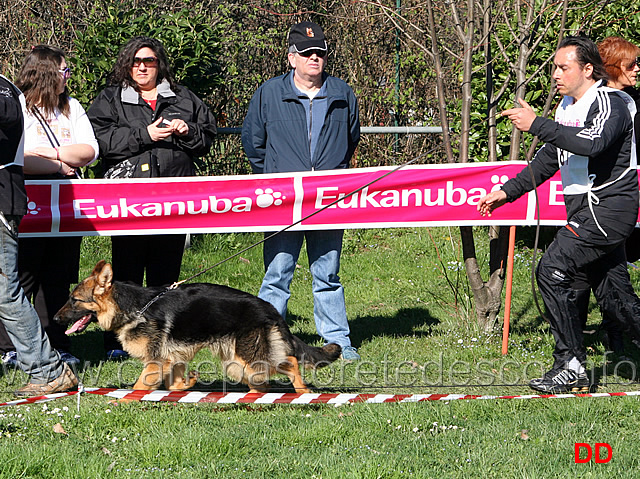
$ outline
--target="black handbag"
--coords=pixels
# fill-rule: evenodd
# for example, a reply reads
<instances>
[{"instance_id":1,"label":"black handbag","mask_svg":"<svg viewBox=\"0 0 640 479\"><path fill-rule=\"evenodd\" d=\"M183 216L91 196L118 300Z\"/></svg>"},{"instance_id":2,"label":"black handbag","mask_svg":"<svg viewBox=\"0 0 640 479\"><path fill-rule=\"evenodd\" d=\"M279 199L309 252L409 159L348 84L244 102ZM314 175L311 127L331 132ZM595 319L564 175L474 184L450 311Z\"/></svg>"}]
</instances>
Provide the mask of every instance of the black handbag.
<instances>
[{"instance_id":1,"label":"black handbag","mask_svg":"<svg viewBox=\"0 0 640 479\"><path fill-rule=\"evenodd\" d=\"M133 178L138 163L132 163L129 159L125 159L109 168L105 173L104 176L105 179L132 178Z\"/></svg>"}]
</instances>

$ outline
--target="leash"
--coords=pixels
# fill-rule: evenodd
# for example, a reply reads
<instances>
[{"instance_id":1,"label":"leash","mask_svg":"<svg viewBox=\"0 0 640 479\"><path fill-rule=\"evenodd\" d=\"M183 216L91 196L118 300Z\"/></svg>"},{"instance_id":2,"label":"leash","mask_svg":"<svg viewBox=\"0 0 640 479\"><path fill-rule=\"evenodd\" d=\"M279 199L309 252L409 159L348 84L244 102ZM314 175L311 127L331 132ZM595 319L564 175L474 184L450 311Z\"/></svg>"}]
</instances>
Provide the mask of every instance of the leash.
<instances>
[{"instance_id":1,"label":"leash","mask_svg":"<svg viewBox=\"0 0 640 479\"><path fill-rule=\"evenodd\" d=\"M272 234L258 241L230 256L220 261L181 281L175 282L153 298L142 308L136 313L142 315L146 312L148 308L169 291L176 289L181 285L228 261L253 248L282 233L338 203L350 197L375 183L392 174L424 157L434 152L439 147L434 147L428 151L403 163L395 168L365 184L357 188L346 195L335 200L295 222Z\"/></svg>"},{"instance_id":2,"label":"leash","mask_svg":"<svg viewBox=\"0 0 640 479\"><path fill-rule=\"evenodd\" d=\"M171 289L175 289L177 286L172 285L168 287L163 291L158 294L151 300L142 308L135 313L138 315L143 316L147 309L164 295L170 291Z\"/></svg>"},{"instance_id":3,"label":"leash","mask_svg":"<svg viewBox=\"0 0 640 479\"><path fill-rule=\"evenodd\" d=\"M536 226L536 230L533 248L532 263L530 276L532 296L537 309L542 318L549 323L551 322L544 313L539 303L536 287L536 279L535 275L537 251L539 242L539 237L541 225L540 222L540 207L537 187L535 184L535 180L529 160L527 158L527 169L529 170L534 187L534 192L536 204L536 213L537 217Z\"/></svg>"},{"instance_id":4,"label":"leash","mask_svg":"<svg viewBox=\"0 0 640 479\"><path fill-rule=\"evenodd\" d=\"M547 323L551 323L548 317L546 316L541 307L538 300L538 296L536 288L536 279L535 275L537 252L539 242L540 228L541 228L540 205L538 190L530 160L526 154L525 158L527 162L527 168L530 174L534 192L536 207L536 215L537 219L536 224L536 230L533 248L531 271L530 277L533 300L540 315Z\"/></svg>"}]
</instances>

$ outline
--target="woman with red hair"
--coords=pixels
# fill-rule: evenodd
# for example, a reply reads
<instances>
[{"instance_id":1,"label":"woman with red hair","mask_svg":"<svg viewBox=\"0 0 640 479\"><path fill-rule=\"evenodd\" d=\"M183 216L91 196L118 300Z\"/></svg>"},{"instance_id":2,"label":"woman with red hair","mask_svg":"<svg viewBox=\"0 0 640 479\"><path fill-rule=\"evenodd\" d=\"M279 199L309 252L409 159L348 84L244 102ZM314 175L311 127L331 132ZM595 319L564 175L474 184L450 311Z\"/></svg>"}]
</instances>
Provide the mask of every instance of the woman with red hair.
<instances>
[{"instance_id":1,"label":"woman with red hair","mask_svg":"<svg viewBox=\"0 0 640 479\"><path fill-rule=\"evenodd\" d=\"M638 112L635 117L634 122L635 135L637 144L640 137L640 92L635 88L637 81L637 76L640 71L640 48L632 43L620 37L611 36L606 38L597 45L609 78L606 86L622 90L634 99ZM640 251L635 258L636 260L640 258Z\"/></svg>"},{"instance_id":2,"label":"woman with red hair","mask_svg":"<svg viewBox=\"0 0 640 479\"><path fill-rule=\"evenodd\" d=\"M637 80L637 75L640 70L639 59L640 53L640 48L625 39L618 37L608 37L598 44L598 48L609 77L608 86L628 92L627 89L631 89L637 94L635 87ZM636 104L638 101L635 96Z\"/></svg>"}]
</instances>

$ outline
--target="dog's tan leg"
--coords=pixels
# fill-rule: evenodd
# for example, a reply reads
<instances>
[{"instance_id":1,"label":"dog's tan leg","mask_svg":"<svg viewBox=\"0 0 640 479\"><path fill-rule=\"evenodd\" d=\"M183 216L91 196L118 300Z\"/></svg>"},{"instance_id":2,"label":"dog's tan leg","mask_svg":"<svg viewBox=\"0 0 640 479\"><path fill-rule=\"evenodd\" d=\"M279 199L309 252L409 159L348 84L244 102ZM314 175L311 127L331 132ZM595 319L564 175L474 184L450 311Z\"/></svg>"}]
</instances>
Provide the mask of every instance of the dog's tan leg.
<instances>
[{"instance_id":1,"label":"dog's tan leg","mask_svg":"<svg viewBox=\"0 0 640 479\"><path fill-rule=\"evenodd\" d=\"M267 384L254 385L248 384L250 388L248 393L267 393L269 390L269 385Z\"/></svg>"},{"instance_id":2,"label":"dog's tan leg","mask_svg":"<svg viewBox=\"0 0 640 479\"><path fill-rule=\"evenodd\" d=\"M269 391L268 374L268 365L260 363L256 365L261 366L263 370L257 369L249 364L243 359L236 354L232 360L224 361L223 365L225 374L234 379L248 385L250 389L249 393L265 393Z\"/></svg>"},{"instance_id":3,"label":"dog's tan leg","mask_svg":"<svg viewBox=\"0 0 640 479\"><path fill-rule=\"evenodd\" d=\"M299 393L307 393L311 392L306 385L303 380L300 374L298 360L293 356L287 356L287 362L282 363L278 366L278 370L283 373L287 375L290 379L296 392Z\"/></svg>"},{"instance_id":4,"label":"dog's tan leg","mask_svg":"<svg viewBox=\"0 0 640 479\"><path fill-rule=\"evenodd\" d=\"M168 389L174 391L179 391L188 389L192 387L196 384L199 374L195 371L190 371L188 376L185 380L185 374L187 363L182 362L167 365L170 372L165 378L165 384Z\"/></svg>"},{"instance_id":5,"label":"dog's tan leg","mask_svg":"<svg viewBox=\"0 0 640 479\"><path fill-rule=\"evenodd\" d=\"M244 373L243 382L248 385L250 389L249 393L267 393L270 387L269 382L269 378L268 373L261 371L255 369L246 364L244 369Z\"/></svg>"},{"instance_id":6,"label":"dog's tan leg","mask_svg":"<svg viewBox=\"0 0 640 479\"><path fill-rule=\"evenodd\" d=\"M252 384L251 382L247 382L248 385L250 389L249 388L249 393L266 393L268 392L270 388L269 383L265 382L258 384Z\"/></svg>"},{"instance_id":7,"label":"dog's tan leg","mask_svg":"<svg viewBox=\"0 0 640 479\"><path fill-rule=\"evenodd\" d=\"M134 389L139 390L156 390L162 385L163 379L163 364L156 361L151 361L146 363L140 376L134 385Z\"/></svg>"}]
</instances>

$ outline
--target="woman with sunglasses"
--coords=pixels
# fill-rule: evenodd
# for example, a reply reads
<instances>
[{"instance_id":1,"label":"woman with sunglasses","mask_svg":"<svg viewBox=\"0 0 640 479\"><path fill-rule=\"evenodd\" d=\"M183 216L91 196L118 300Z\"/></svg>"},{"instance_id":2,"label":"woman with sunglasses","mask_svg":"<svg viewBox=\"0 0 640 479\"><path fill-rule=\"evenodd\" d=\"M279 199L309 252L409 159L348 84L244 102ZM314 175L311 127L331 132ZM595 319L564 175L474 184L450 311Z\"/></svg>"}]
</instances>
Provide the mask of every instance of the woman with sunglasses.
<instances>
[{"instance_id":1,"label":"woman with sunglasses","mask_svg":"<svg viewBox=\"0 0 640 479\"><path fill-rule=\"evenodd\" d=\"M78 178L77 171L97 158L98 146L90 123L84 110L77 100L69 96L66 83L70 75L64 52L58 48L45 45L37 45L31 49L22 64L16 84L26 98L23 106L25 145L24 167L25 179L51 179ZM59 351L62 359L69 364L78 364L79 360L68 353L70 343L63 327L52 321L53 317L68 298L70 285L78 281L78 275L81 237L43 237L39 238L20 238L18 262L20 281L28 298L33 301L36 311L53 347ZM4 328L0 326L0 350L3 362L8 365L15 365L16 354Z\"/></svg>"},{"instance_id":2,"label":"woman with sunglasses","mask_svg":"<svg viewBox=\"0 0 640 479\"><path fill-rule=\"evenodd\" d=\"M130 40L121 50L109 79L110 85L99 94L88 111L98 140L106 178L138 178L191 176L195 174L194 159L208 153L216 132L215 119L207 106L194 93L174 82L163 45L157 39L141 36ZM157 286L170 284L178 280L186 236L182 234L164 235L112 236L112 260L115 279L142 284L146 274L146 286ZM105 348L108 359L126 359L126 354L109 332L105 337Z\"/></svg>"},{"instance_id":3,"label":"woman with sunglasses","mask_svg":"<svg viewBox=\"0 0 640 479\"><path fill-rule=\"evenodd\" d=\"M622 90L630 95L634 99L639 112L640 110L640 94L636 88L637 76L640 71L640 48L632 43L620 37L608 37L598 44L598 48L607 72L609 79L606 86ZM640 136L640 117L637 113L635 120L634 126L636 134L636 142Z\"/></svg>"},{"instance_id":4,"label":"woman with sunglasses","mask_svg":"<svg viewBox=\"0 0 640 479\"><path fill-rule=\"evenodd\" d=\"M638 153L640 134L640 93L636 87L638 73L640 72L640 48L632 43L620 37L606 37L597 45L609 78L607 82L608 87L622 90L635 100L637 111L634 121L634 126L636 142L636 154ZM632 263L640 259L640 229L636 228L632 234L627 240L626 247L627 260ZM607 319L602 322L606 325Z\"/></svg>"}]
</instances>

